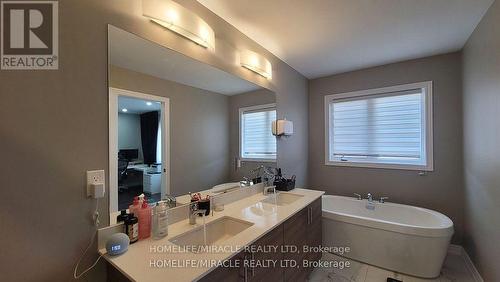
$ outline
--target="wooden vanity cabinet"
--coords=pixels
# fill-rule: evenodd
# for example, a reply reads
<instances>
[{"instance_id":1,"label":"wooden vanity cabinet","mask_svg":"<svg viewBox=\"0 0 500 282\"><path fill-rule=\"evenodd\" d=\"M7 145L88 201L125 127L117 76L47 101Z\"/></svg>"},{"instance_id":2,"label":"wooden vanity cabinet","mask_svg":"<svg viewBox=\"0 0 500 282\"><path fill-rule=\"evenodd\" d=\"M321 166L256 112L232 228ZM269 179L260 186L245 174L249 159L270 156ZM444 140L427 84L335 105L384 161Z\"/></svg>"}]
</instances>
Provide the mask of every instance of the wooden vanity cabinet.
<instances>
[{"instance_id":1,"label":"wooden vanity cabinet","mask_svg":"<svg viewBox=\"0 0 500 282\"><path fill-rule=\"evenodd\" d=\"M322 243L322 204L321 197L309 205L307 208L309 210L310 218L308 222L307 233L307 242L308 246L315 247L320 247ZM320 252L309 252L307 255L307 259L311 261L313 260L317 260L321 259L322 253Z\"/></svg>"},{"instance_id":2,"label":"wooden vanity cabinet","mask_svg":"<svg viewBox=\"0 0 500 282\"><path fill-rule=\"evenodd\" d=\"M285 263L297 263L296 267L293 265L284 266L284 281L304 281L307 279L308 273L302 266L302 262L306 259L306 255L303 251L303 247L308 244L307 237L308 237L307 232L308 223L310 216L308 207L298 212L290 218L284 223L284 242L285 248L293 248L284 251L283 256Z\"/></svg>"},{"instance_id":3,"label":"wooden vanity cabinet","mask_svg":"<svg viewBox=\"0 0 500 282\"><path fill-rule=\"evenodd\" d=\"M255 262L259 261L264 263L263 265L257 265L254 267L249 268L248 281L283 281L283 271L281 267L281 262L283 258L282 248L284 240L284 233L283 224L281 224L256 241L252 246L259 247L264 251L258 251L249 253L250 260ZM266 262L270 262L272 261L277 263L275 264L264 264ZM271 248L268 246L274 246Z\"/></svg>"},{"instance_id":4,"label":"wooden vanity cabinet","mask_svg":"<svg viewBox=\"0 0 500 282\"><path fill-rule=\"evenodd\" d=\"M290 267L284 268L284 281L306 281L313 268L303 266L303 261L316 261L321 259L322 253L318 252L304 252L304 247L319 247L322 243L322 221L321 223L322 209L321 198L319 198L302 210L293 216L284 223L284 246L288 245L297 246L297 252L284 252L284 260L292 260L296 261L298 267L294 268Z\"/></svg>"},{"instance_id":5,"label":"wooden vanity cabinet","mask_svg":"<svg viewBox=\"0 0 500 282\"><path fill-rule=\"evenodd\" d=\"M240 268L229 268L219 267L206 275L199 280L204 282L211 281L225 281L229 282L240 281L244 282L255 281L283 281L283 272L280 267L280 263L282 259L281 247L283 243L283 225L279 225L252 244L255 249L253 250L268 248L268 246L276 246L276 249L270 248L273 251L259 252L261 251L250 252L251 248L246 251L242 251L238 254L234 256L231 260L239 260ZM276 267L269 267L259 264L253 265L250 263L257 261L265 262L270 261L277 261Z\"/></svg>"}]
</instances>

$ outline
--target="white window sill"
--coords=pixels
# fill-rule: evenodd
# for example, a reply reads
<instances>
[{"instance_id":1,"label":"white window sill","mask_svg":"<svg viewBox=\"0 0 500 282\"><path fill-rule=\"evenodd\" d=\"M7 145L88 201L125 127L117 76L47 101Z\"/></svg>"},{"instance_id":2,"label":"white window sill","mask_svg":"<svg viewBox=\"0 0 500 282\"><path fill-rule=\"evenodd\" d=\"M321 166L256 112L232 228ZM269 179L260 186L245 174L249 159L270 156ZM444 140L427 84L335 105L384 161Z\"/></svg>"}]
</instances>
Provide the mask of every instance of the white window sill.
<instances>
[{"instance_id":1,"label":"white window sill","mask_svg":"<svg viewBox=\"0 0 500 282\"><path fill-rule=\"evenodd\" d=\"M240 158L240 161L243 162L271 162L275 163L278 161L275 159L268 159L252 158Z\"/></svg>"},{"instance_id":2,"label":"white window sill","mask_svg":"<svg viewBox=\"0 0 500 282\"><path fill-rule=\"evenodd\" d=\"M352 167L367 168L391 169L403 170L426 171L433 171L433 164L427 165L407 164L385 163L362 162L346 161L335 161L330 160L325 162L325 165L330 166Z\"/></svg>"}]
</instances>

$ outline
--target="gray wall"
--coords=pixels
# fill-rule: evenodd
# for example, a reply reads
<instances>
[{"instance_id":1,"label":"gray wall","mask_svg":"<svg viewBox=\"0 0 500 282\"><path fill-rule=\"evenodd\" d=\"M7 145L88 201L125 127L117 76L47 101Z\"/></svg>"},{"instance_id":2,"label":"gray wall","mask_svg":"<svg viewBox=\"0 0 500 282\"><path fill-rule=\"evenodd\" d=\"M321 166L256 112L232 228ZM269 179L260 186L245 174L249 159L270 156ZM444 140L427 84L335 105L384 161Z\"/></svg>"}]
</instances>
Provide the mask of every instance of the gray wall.
<instances>
[{"instance_id":1,"label":"gray wall","mask_svg":"<svg viewBox=\"0 0 500 282\"><path fill-rule=\"evenodd\" d=\"M270 91L266 89L262 89L254 91L232 96L229 97L229 109L230 143L231 148L230 149L230 179L233 181L238 181L244 177L249 177L250 171L261 165L276 167L276 162L273 163L269 162L242 162L240 168L236 168L236 159L239 155L239 108L267 104L276 103L276 96Z\"/></svg>"},{"instance_id":2,"label":"gray wall","mask_svg":"<svg viewBox=\"0 0 500 282\"><path fill-rule=\"evenodd\" d=\"M390 201L424 207L439 211L449 216L454 221L456 232L453 240L456 244L461 242L463 227L462 139L461 84L461 56L460 52L408 61L311 80L309 84L309 129L310 133L309 146L309 188L325 190L329 194L351 196L355 192L365 194L370 192L377 197L384 196L390 197ZM424 81L433 80L434 132L434 171L425 176L419 176L417 171L324 166L324 95Z\"/></svg>"},{"instance_id":3,"label":"gray wall","mask_svg":"<svg viewBox=\"0 0 500 282\"><path fill-rule=\"evenodd\" d=\"M0 207L0 230L10 230L4 234L0 260L2 266L2 281L71 281L74 265L84 250L94 232L90 219L96 202L86 198L85 171L95 169L108 169L107 23L111 24L210 64L260 85L271 88L277 95L278 111L294 121L297 134L279 145L279 163L296 174L302 186L307 178L307 80L286 64L194 0L178 0L182 5L201 16L216 32L216 53L211 53L187 40L152 23L141 15L141 0L86 0L82 1L59 1L59 71L0 71L0 105L16 105L3 108L0 112L0 144L3 162L0 172L3 187L9 191L9 197L17 200L4 202ZM234 64L238 49L251 49L267 57L273 65L273 79L269 81ZM108 195L98 202L102 226L108 225ZM94 277L90 276L89 282L105 278L104 270L100 264ZM96 255L83 262L90 263Z\"/></svg>"},{"instance_id":4,"label":"gray wall","mask_svg":"<svg viewBox=\"0 0 500 282\"><path fill-rule=\"evenodd\" d=\"M176 196L198 191L209 189L215 185L229 181L230 160L229 155L229 96L224 95L184 85L111 65L109 78L110 86L123 89L159 96L168 97L170 104L170 126L171 194Z\"/></svg>"},{"instance_id":5,"label":"gray wall","mask_svg":"<svg viewBox=\"0 0 500 282\"><path fill-rule=\"evenodd\" d=\"M465 247L485 281L500 281L500 245L498 241L500 237L500 105L500 1L495 1L486 14L468 41L463 51L464 135L464 164L465 186Z\"/></svg>"},{"instance_id":6,"label":"gray wall","mask_svg":"<svg viewBox=\"0 0 500 282\"><path fill-rule=\"evenodd\" d=\"M140 116L139 114L130 114L118 113L118 149L138 149L139 153L138 159L143 160L142 145L141 137Z\"/></svg>"}]
</instances>

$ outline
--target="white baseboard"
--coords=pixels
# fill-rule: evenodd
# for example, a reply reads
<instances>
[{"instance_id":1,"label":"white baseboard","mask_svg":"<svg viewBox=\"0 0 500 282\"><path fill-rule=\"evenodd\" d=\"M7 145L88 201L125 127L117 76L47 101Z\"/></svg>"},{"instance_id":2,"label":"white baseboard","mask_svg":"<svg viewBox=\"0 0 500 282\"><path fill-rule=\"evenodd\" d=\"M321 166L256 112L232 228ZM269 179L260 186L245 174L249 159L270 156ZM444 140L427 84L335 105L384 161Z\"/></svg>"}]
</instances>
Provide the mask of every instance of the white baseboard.
<instances>
[{"instance_id":1,"label":"white baseboard","mask_svg":"<svg viewBox=\"0 0 500 282\"><path fill-rule=\"evenodd\" d=\"M475 282L484 282L483 278L481 276L477 270L471 259L463 247L459 245L450 244L449 248L448 249L448 253L454 255L459 255L463 259L468 270L469 270L473 277Z\"/></svg>"}]
</instances>

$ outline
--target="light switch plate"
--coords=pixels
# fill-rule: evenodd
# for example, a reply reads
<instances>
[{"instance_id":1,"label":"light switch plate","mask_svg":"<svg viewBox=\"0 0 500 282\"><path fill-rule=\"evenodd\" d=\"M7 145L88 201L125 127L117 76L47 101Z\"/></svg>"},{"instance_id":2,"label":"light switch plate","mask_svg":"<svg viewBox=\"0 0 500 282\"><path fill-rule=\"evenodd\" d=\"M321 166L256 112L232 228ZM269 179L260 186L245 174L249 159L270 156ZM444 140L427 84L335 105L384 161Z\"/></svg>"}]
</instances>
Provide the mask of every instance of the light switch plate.
<instances>
[{"instance_id":1,"label":"light switch plate","mask_svg":"<svg viewBox=\"0 0 500 282\"><path fill-rule=\"evenodd\" d=\"M104 185L105 183L105 171L103 170L94 170L90 171L87 171L87 197L92 197L94 194L92 190L92 184L96 184L94 185L100 184Z\"/></svg>"}]
</instances>

